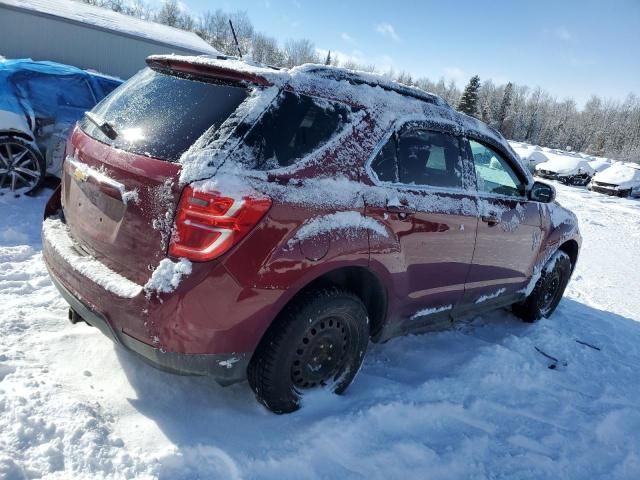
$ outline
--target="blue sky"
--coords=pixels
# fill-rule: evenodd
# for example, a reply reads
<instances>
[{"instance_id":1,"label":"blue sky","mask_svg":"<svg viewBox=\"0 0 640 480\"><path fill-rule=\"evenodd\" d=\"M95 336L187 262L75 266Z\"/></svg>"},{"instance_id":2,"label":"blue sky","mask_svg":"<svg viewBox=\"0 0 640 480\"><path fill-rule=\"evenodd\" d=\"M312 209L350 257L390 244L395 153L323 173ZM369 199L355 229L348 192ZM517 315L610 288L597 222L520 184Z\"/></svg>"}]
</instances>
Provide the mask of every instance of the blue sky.
<instances>
[{"instance_id":1,"label":"blue sky","mask_svg":"<svg viewBox=\"0 0 640 480\"><path fill-rule=\"evenodd\" d=\"M453 79L462 87L476 73L483 79L491 78L498 83L509 81L543 88L559 98L572 97L581 105L593 94L622 100L630 91L640 95L640 0L578 1L477 1L458 0L454 2L433 1L373 0L357 2L326 0L241 0L227 1L205 0L181 0L193 14L220 8L227 11L246 10L256 29L280 40L308 38L320 49L330 49L342 58L349 57L364 63L374 63L382 69L406 70L412 74L437 80L441 77Z\"/></svg>"}]
</instances>

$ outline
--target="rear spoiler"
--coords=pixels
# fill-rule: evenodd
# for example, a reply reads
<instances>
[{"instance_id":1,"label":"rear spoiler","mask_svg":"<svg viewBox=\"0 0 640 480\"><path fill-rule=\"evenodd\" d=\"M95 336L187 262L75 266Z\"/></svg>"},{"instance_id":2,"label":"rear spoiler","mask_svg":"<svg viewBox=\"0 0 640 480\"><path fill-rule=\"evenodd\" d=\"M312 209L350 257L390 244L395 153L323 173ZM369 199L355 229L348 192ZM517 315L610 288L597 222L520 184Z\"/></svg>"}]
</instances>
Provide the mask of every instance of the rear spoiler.
<instances>
[{"instance_id":1,"label":"rear spoiler","mask_svg":"<svg viewBox=\"0 0 640 480\"><path fill-rule=\"evenodd\" d=\"M182 73L199 77L204 77L213 78L225 81L236 82L245 82L261 86L270 86L273 84L264 77L254 72L237 70L230 66L229 67L223 66L218 63L194 62L179 58L161 57L150 56L146 60L147 65L154 70L161 71L170 71Z\"/></svg>"}]
</instances>

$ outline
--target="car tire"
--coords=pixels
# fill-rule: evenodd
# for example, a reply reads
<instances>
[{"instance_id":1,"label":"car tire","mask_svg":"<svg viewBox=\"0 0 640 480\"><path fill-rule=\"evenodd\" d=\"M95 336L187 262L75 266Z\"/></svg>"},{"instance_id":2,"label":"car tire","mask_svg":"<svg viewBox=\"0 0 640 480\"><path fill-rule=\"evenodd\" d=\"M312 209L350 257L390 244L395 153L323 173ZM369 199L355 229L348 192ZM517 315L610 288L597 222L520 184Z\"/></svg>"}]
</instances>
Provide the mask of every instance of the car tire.
<instances>
[{"instance_id":1,"label":"car tire","mask_svg":"<svg viewBox=\"0 0 640 480\"><path fill-rule=\"evenodd\" d=\"M7 190L30 195L34 193L41 187L46 175L46 167L44 158L35 145L21 138L10 136L0 137L0 194Z\"/></svg>"},{"instance_id":2,"label":"car tire","mask_svg":"<svg viewBox=\"0 0 640 480\"><path fill-rule=\"evenodd\" d=\"M300 402L305 392L313 388L327 388L337 394L342 394L351 383L358 372L363 360L369 340L369 328L367 311L359 297L352 293L338 288L328 288L308 292L288 305L269 328L255 352L248 367L248 381L258 400L270 410L279 414L292 412L300 408Z\"/></svg>"},{"instance_id":3,"label":"car tire","mask_svg":"<svg viewBox=\"0 0 640 480\"><path fill-rule=\"evenodd\" d=\"M563 295L571 275L572 267L570 257L564 252L559 250L554 253L543 268L540 276L533 290L527 298L522 302L513 305L512 310L514 314L522 319L526 322L531 323L543 318L548 318L555 310Z\"/></svg>"}]
</instances>

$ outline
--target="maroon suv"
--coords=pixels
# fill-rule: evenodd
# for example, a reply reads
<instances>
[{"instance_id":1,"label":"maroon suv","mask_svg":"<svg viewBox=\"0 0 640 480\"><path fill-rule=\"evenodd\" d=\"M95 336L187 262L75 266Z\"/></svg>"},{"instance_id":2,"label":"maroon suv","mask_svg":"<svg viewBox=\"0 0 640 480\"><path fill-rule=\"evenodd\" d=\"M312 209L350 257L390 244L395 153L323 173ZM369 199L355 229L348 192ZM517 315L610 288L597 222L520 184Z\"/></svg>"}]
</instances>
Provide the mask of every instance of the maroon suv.
<instances>
[{"instance_id":1,"label":"maroon suv","mask_svg":"<svg viewBox=\"0 0 640 480\"><path fill-rule=\"evenodd\" d=\"M77 126L68 141L62 182L47 206L43 228L44 257L53 281L71 307L70 320L86 322L158 367L179 374L210 375L223 385L247 379L259 400L276 413L295 410L305 390L322 387L343 393L358 372L370 339L377 343L401 334L447 328L455 320L508 305L526 322L549 316L558 304L575 265L581 241L575 216L555 203L553 187L534 181L500 134L475 119L456 112L439 97L374 76L331 67L307 65L287 72L222 58L162 56L148 58L149 66L96 106Z\"/></svg>"}]
</instances>

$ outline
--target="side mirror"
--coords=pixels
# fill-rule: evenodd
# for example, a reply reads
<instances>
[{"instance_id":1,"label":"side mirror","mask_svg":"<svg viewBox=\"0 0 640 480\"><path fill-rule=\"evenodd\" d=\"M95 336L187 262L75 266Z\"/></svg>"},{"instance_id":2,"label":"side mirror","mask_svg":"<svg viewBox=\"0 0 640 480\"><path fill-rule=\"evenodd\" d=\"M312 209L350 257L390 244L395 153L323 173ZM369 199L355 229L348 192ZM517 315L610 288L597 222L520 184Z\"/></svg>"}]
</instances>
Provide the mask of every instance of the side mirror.
<instances>
[{"instance_id":1,"label":"side mirror","mask_svg":"<svg viewBox=\"0 0 640 480\"><path fill-rule=\"evenodd\" d=\"M540 182L536 181L533 185L529 191L528 198L533 201L544 203L550 203L554 201L556 197L556 192L554 188L550 185Z\"/></svg>"}]
</instances>

